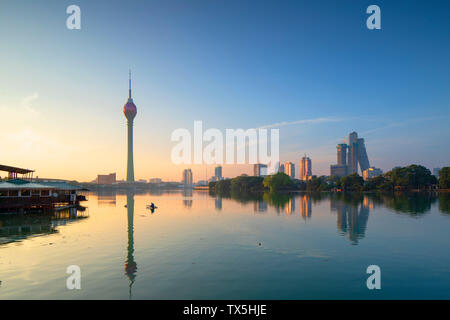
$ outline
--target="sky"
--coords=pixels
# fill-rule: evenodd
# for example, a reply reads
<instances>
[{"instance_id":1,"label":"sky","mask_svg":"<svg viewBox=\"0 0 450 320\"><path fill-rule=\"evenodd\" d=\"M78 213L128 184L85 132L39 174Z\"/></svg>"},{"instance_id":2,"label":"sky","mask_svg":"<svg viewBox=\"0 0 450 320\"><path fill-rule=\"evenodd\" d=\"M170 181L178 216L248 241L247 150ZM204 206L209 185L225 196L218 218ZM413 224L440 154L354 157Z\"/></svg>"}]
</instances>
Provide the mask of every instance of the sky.
<instances>
[{"instance_id":1,"label":"sky","mask_svg":"<svg viewBox=\"0 0 450 320\"><path fill-rule=\"evenodd\" d=\"M126 177L126 120L121 110L128 96L128 69L132 70L134 99L138 112L134 122L134 158L136 179L160 178L178 181L184 168L192 167L195 181L213 176L213 166L172 164L171 151L176 144L169 139L174 129L185 128L192 132L194 120L202 120L204 128L245 129L272 125L280 130L280 161L293 161L297 166L304 153L312 159L313 175L329 175L329 165L336 163L336 143L342 143L353 130L364 138L371 165L387 171L393 167L416 163L430 168L450 166L450 25L448 1L286 1L227 0L43 1L3 0L0 4L0 116L0 163L34 169L37 176L92 181L98 174L117 173L119 180ZM66 29L66 8L73 3L81 8L81 30ZM381 30L368 30L366 8L374 3L381 8ZM249 165L224 166L224 175L229 177L252 172Z\"/></svg>"}]
</instances>

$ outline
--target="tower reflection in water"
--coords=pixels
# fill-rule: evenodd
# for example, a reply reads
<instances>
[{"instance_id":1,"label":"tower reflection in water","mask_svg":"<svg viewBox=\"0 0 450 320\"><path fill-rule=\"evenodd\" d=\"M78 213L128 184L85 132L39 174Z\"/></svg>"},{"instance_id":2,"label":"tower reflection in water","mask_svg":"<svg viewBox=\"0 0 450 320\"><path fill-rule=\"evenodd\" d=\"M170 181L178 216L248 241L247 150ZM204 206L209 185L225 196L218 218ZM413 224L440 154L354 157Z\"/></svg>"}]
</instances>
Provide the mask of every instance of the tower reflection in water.
<instances>
[{"instance_id":1,"label":"tower reflection in water","mask_svg":"<svg viewBox=\"0 0 450 320\"><path fill-rule=\"evenodd\" d=\"M350 241L355 245L357 245L360 239L364 238L369 216L370 209L373 209L373 204L368 197L360 198L358 197L338 199L332 197L330 200L330 204L331 210L337 212L337 227L340 232L343 235L347 234Z\"/></svg>"},{"instance_id":2,"label":"tower reflection in water","mask_svg":"<svg viewBox=\"0 0 450 320\"><path fill-rule=\"evenodd\" d=\"M129 298L132 299L132 286L135 281L136 277L137 268L137 264L134 259L134 193L127 193L127 209L128 231L128 237L127 256L125 264L125 273L129 280L130 281L129 286Z\"/></svg>"}]
</instances>

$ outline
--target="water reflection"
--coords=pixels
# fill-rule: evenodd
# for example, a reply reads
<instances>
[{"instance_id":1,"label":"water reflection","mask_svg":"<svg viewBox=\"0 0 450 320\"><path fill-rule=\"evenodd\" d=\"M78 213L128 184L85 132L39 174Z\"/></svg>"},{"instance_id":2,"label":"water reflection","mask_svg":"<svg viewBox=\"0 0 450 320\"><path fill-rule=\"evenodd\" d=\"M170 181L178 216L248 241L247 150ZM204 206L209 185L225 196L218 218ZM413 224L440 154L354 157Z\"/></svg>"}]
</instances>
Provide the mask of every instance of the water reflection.
<instances>
[{"instance_id":1,"label":"water reflection","mask_svg":"<svg viewBox=\"0 0 450 320\"><path fill-rule=\"evenodd\" d=\"M128 229L127 227L128 237L127 256L125 264L125 273L129 280L129 299L132 299L132 286L135 282L137 269L137 264L134 259L134 193L127 193L127 215Z\"/></svg>"},{"instance_id":2,"label":"water reflection","mask_svg":"<svg viewBox=\"0 0 450 320\"><path fill-rule=\"evenodd\" d=\"M19 242L31 237L42 236L56 233L58 232L57 228L60 226L79 221L88 218L86 208L79 206L56 211L45 213L14 214L0 215L0 245L2 245L14 242Z\"/></svg>"},{"instance_id":3,"label":"water reflection","mask_svg":"<svg viewBox=\"0 0 450 320\"><path fill-rule=\"evenodd\" d=\"M416 218L420 217L424 214L430 212L432 205L439 201L439 210L444 214L450 214L450 193L416 193L372 194L353 193L349 194L341 193L313 193L291 194L274 194L266 193L262 195L240 195L232 194L226 197L244 203L253 202L253 209L254 213L266 212L270 206L274 208L278 215L282 214L289 215L295 215L296 208L298 205L300 216L304 219L311 219L313 211L313 203L319 203L325 200L330 201L330 205L331 211L337 213L337 229L340 234L348 236L351 243L357 245L358 241L365 237L370 211L379 206L383 206L388 208L399 214L406 214L412 218ZM217 204L217 195L215 200Z\"/></svg>"},{"instance_id":4,"label":"water reflection","mask_svg":"<svg viewBox=\"0 0 450 320\"><path fill-rule=\"evenodd\" d=\"M222 210L222 198L217 196L215 198L215 209L219 211Z\"/></svg>"},{"instance_id":5,"label":"water reflection","mask_svg":"<svg viewBox=\"0 0 450 320\"><path fill-rule=\"evenodd\" d=\"M193 195L193 189L191 188L184 188L183 191L183 195L184 199L183 200L183 204L184 206L189 208L192 207L193 201L192 197Z\"/></svg>"},{"instance_id":6,"label":"water reflection","mask_svg":"<svg viewBox=\"0 0 450 320\"><path fill-rule=\"evenodd\" d=\"M267 202L261 199L262 200L255 200L253 203L253 208L255 213L263 213L267 211L268 207Z\"/></svg>"},{"instance_id":7,"label":"water reflection","mask_svg":"<svg viewBox=\"0 0 450 320\"><path fill-rule=\"evenodd\" d=\"M430 211L432 204L434 204L438 198L436 194L432 193L412 193L408 194L400 193L402 194L384 195L382 197L382 202L385 206L390 208L394 210L399 213L407 214L413 217L418 217ZM442 202L445 202L445 199L442 199Z\"/></svg>"},{"instance_id":8,"label":"water reflection","mask_svg":"<svg viewBox=\"0 0 450 320\"><path fill-rule=\"evenodd\" d=\"M343 195L343 197L331 197L330 202L330 208L332 212L337 212L337 228L341 235L348 235L349 240L355 245L359 243L357 242L364 237L367 225L370 209L374 207L368 196L364 196L360 195L352 196Z\"/></svg>"},{"instance_id":9,"label":"water reflection","mask_svg":"<svg viewBox=\"0 0 450 320\"><path fill-rule=\"evenodd\" d=\"M311 196L308 194L304 194L300 196L300 213L303 218L303 219L307 219L311 218L312 212L312 203Z\"/></svg>"},{"instance_id":10,"label":"water reflection","mask_svg":"<svg viewBox=\"0 0 450 320\"><path fill-rule=\"evenodd\" d=\"M439 196L439 209L442 213L446 214L450 214L450 193L440 193Z\"/></svg>"},{"instance_id":11,"label":"water reflection","mask_svg":"<svg viewBox=\"0 0 450 320\"><path fill-rule=\"evenodd\" d=\"M106 189L104 190L99 190L97 196L98 205L101 206L108 206L115 207L116 205L116 190Z\"/></svg>"}]
</instances>

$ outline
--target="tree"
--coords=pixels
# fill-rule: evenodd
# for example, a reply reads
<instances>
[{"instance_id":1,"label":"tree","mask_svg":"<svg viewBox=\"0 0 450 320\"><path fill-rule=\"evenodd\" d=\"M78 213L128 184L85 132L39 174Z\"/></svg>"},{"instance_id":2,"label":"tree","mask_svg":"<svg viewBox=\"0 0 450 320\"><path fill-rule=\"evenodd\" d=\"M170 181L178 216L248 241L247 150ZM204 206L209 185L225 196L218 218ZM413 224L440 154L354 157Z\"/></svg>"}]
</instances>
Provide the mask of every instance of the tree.
<instances>
[{"instance_id":1,"label":"tree","mask_svg":"<svg viewBox=\"0 0 450 320\"><path fill-rule=\"evenodd\" d=\"M280 172L277 173L273 175L266 176L263 182L264 187L269 189L271 193L272 192L276 192L285 189L285 190L291 188L294 184L294 183L290 177L284 173Z\"/></svg>"},{"instance_id":2,"label":"tree","mask_svg":"<svg viewBox=\"0 0 450 320\"><path fill-rule=\"evenodd\" d=\"M353 173L353 174L346 176L341 179L341 184L342 188L346 191L362 191L363 186L364 182L363 178L356 173Z\"/></svg>"},{"instance_id":3,"label":"tree","mask_svg":"<svg viewBox=\"0 0 450 320\"><path fill-rule=\"evenodd\" d=\"M394 187L399 187L403 189L410 189L417 188L419 189L437 183L436 179L431 173L428 169L420 165L413 165L415 164L409 166L396 168L386 174L386 176L393 183Z\"/></svg>"},{"instance_id":4,"label":"tree","mask_svg":"<svg viewBox=\"0 0 450 320\"><path fill-rule=\"evenodd\" d=\"M450 189L450 167L443 167L439 172L439 188L442 189Z\"/></svg>"},{"instance_id":5,"label":"tree","mask_svg":"<svg viewBox=\"0 0 450 320\"><path fill-rule=\"evenodd\" d=\"M241 193L239 194L252 193L262 192L264 191L263 182L264 178L263 177L253 176L242 175L235 178L231 179L231 192L234 193Z\"/></svg>"},{"instance_id":6,"label":"tree","mask_svg":"<svg viewBox=\"0 0 450 320\"><path fill-rule=\"evenodd\" d=\"M332 188L331 184L329 184L326 177L324 176L316 177L318 176L313 176L308 182L307 180L307 185L306 190L309 191L328 191Z\"/></svg>"}]
</instances>

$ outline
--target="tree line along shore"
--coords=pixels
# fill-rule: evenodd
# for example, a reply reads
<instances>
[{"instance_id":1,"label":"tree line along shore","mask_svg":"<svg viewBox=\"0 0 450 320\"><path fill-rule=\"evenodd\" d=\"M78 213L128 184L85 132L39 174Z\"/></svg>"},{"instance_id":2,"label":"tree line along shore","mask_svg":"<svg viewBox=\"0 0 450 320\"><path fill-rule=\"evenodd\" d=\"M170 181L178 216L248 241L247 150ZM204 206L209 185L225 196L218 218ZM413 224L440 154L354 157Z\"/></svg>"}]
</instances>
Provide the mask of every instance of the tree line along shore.
<instances>
[{"instance_id":1,"label":"tree line along shore","mask_svg":"<svg viewBox=\"0 0 450 320\"><path fill-rule=\"evenodd\" d=\"M224 194L237 193L246 194L270 192L293 192L297 191L316 192L342 191L357 192L362 192L383 191L383 192L427 190L450 190L450 167L445 167L440 170L438 178L431 174L430 170L420 165L411 165L404 167L397 167L390 171L382 175L366 180L356 173L348 175L344 177L332 176L314 176L308 181L293 179L287 175L281 172L264 177L243 175L234 178L211 182L209 184L209 191L216 194Z\"/></svg>"}]
</instances>

